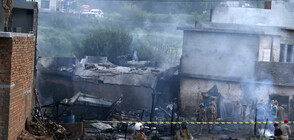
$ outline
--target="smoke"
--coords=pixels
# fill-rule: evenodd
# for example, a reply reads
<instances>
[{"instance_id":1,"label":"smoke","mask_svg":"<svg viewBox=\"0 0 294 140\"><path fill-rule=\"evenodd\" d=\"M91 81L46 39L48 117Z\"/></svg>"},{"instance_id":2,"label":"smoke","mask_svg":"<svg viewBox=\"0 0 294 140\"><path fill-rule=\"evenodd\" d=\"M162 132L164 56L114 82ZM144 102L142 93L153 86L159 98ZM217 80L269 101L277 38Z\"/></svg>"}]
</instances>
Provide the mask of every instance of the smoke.
<instances>
[{"instance_id":1,"label":"smoke","mask_svg":"<svg viewBox=\"0 0 294 140\"><path fill-rule=\"evenodd\" d=\"M251 36L249 35L245 37L237 38L238 34L220 40L212 39L211 42L218 42L218 49L209 51L216 57L211 57L209 61L218 68L220 66L219 73L224 73L223 77L236 77L240 78L241 83L246 92L243 93L245 98L258 101L262 100L265 105L269 99L269 95L276 93L275 79L272 74L276 74L270 70L262 71L257 68L261 68L265 69L259 61L267 62L272 61L270 57L277 57L276 52L270 52L275 50L271 48L273 44L277 45L273 47L279 48L279 43L274 40L268 39L258 36ZM212 16L212 23L222 23L235 24L229 29L243 30L250 31L248 32L261 31L274 32L282 34L282 31L277 29L271 29L270 26L281 27L288 27L294 24L290 25L293 14L287 8L288 5L282 2L272 1L272 9L229 7L216 7ZM241 25L251 25L247 27L238 26ZM215 74L213 70L210 75ZM238 41L233 44L232 41ZM274 58L276 62L278 58ZM225 58L227 54L228 59ZM275 56L271 56L272 53ZM235 48L232 46L235 45Z\"/></svg>"},{"instance_id":2,"label":"smoke","mask_svg":"<svg viewBox=\"0 0 294 140\"><path fill-rule=\"evenodd\" d=\"M274 136L273 132L271 132L271 131L267 129L266 130L262 129L257 130L259 131L259 135L261 136L265 136L267 139L271 137L272 136Z\"/></svg>"}]
</instances>

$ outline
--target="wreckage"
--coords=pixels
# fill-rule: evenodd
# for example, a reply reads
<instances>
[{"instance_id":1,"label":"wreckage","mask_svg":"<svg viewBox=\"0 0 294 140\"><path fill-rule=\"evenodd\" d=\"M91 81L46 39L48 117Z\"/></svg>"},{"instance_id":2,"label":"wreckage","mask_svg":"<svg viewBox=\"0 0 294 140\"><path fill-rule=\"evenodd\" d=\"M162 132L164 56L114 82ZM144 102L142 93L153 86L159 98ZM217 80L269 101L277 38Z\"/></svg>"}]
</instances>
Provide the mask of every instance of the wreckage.
<instances>
[{"instance_id":1,"label":"wreckage","mask_svg":"<svg viewBox=\"0 0 294 140\"><path fill-rule=\"evenodd\" d=\"M153 103L152 98L155 99L155 94L157 95L167 102L174 97L166 94L166 80L169 80L176 72L178 68L172 68L165 71L164 70L145 66L151 64L146 61L140 62L127 62L129 66L120 66L112 64L104 57L97 57L89 56L79 62L76 58L40 58L37 65L38 72L37 77L38 81L37 88L40 94L41 104L46 107L54 105L56 110L56 104L63 106L72 106L72 112L77 115L76 117L86 119L105 119L106 116L101 116L101 114L91 115L87 114L88 118L78 116L83 116L82 113L74 110L81 110L81 108L87 108L92 106L94 109L99 104L99 109L93 112L104 112L111 109L117 101L121 102L119 106L116 106L117 110L124 111L151 110L152 104L155 109L155 100ZM58 114L62 114L60 107ZM163 95L159 96L161 92Z\"/></svg>"}]
</instances>

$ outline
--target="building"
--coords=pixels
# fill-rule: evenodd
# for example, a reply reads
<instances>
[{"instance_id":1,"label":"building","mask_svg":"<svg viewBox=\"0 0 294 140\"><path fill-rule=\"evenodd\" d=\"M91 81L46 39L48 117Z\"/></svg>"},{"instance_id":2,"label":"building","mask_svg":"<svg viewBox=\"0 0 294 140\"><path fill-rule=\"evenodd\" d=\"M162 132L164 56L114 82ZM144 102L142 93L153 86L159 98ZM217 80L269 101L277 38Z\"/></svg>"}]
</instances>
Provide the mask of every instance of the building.
<instances>
[{"instance_id":1,"label":"building","mask_svg":"<svg viewBox=\"0 0 294 140\"><path fill-rule=\"evenodd\" d=\"M46 12L51 11L58 11L59 6L60 8L60 2L62 1L58 0L36 0L34 1L38 2L39 7L41 12L44 11L48 11Z\"/></svg>"},{"instance_id":2,"label":"building","mask_svg":"<svg viewBox=\"0 0 294 140\"><path fill-rule=\"evenodd\" d=\"M37 4L32 2L16 1L14 3L14 8L12 12L11 23L12 27L18 29L12 29L18 31L19 33L6 32L2 32L3 28L3 24L1 21L0 37L0 140L6 140L17 139L17 138L25 128L26 120L31 121L31 113L35 106L34 97L34 75L35 69L34 65L35 61L36 35L37 24L36 20L37 16ZM3 22L3 11L1 7L0 12L0 16Z\"/></svg>"},{"instance_id":3,"label":"building","mask_svg":"<svg viewBox=\"0 0 294 140\"><path fill-rule=\"evenodd\" d=\"M9 22L10 26L14 32L29 33L31 33L30 32L35 34L37 33L38 17L38 6L36 2L15 1L14 1L13 4L13 8ZM0 19L3 19L0 21L4 21L3 10L4 9L0 8ZM3 26L3 22L0 22L0 31L3 31L4 27Z\"/></svg>"},{"instance_id":4,"label":"building","mask_svg":"<svg viewBox=\"0 0 294 140\"><path fill-rule=\"evenodd\" d=\"M294 91L294 73L292 70L294 66L293 61L294 28L285 24L278 24L276 27L271 24L267 25L253 24L242 24L241 19L231 21L223 19L219 17L234 17L226 12L231 11L231 7L223 7L214 9L210 22L196 22L195 27L177 28L184 31L183 46L183 51L181 59L180 70L181 79L180 84L180 90L181 106L186 112L195 110L202 101L206 106L209 101L216 100L218 107L218 117L227 118L232 117L232 107L236 101L240 101L243 105L244 110L253 102L261 102L265 104L274 99L278 100L287 110L289 100L292 96ZM259 13L265 10L263 9L241 8L240 12L248 10L250 15L250 10ZM232 8L237 14L238 10L234 7ZM248 20L257 18L254 16ZM273 17L271 17L263 20L269 20ZM260 16L260 13L255 15Z\"/></svg>"}]
</instances>

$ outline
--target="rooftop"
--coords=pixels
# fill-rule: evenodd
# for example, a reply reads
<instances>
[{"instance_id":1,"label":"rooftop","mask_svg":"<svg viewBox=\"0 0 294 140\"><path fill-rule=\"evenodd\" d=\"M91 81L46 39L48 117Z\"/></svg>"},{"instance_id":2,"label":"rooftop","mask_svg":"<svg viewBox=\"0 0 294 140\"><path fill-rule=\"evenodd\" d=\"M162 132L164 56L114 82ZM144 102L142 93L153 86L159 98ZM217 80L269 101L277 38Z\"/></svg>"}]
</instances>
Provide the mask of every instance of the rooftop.
<instances>
[{"instance_id":1,"label":"rooftop","mask_svg":"<svg viewBox=\"0 0 294 140\"><path fill-rule=\"evenodd\" d=\"M280 31L283 30L294 31L294 28L288 27L267 26L261 25L244 25L240 24L224 23L216 23L201 21L196 21L195 23L195 27L179 27L176 29L181 30L187 31L206 32L216 32L229 33L248 34L266 35L279 36L280 36Z\"/></svg>"}]
</instances>

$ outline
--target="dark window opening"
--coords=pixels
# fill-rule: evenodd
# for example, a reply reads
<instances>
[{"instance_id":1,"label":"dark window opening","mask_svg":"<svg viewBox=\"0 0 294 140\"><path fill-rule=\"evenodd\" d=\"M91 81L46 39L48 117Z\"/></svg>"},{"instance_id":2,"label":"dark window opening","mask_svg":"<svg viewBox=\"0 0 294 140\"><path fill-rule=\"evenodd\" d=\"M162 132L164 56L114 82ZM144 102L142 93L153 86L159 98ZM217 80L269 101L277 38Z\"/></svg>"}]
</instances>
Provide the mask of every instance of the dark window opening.
<instances>
[{"instance_id":1,"label":"dark window opening","mask_svg":"<svg viewBox=\"0 0 294 140\"><path fill-rule=\"evenodd\" d=\"M280 57L279 62L284 62L285 46L285 44L280 44Z\"/></svg>"},{"instance_id":2,"label":"dark window opening","mask_svg":"<svg viewBox=\"0 0 294 140\"><path fill-rule=\"evenodd\" d=\"M287 50L287 62L292 62L292 55L293 45L288 45Z\"/></svg>"},{"instance_id":3,"label":"dark window opening","mask_svg":"<svg viewBox=\"0 0 294 140\"><path fill-rule=\"evenodd\" d=\"M41 3L41 8L49 8L50 2L51 1L46 0L42 0Z\"/></svg>"}]
</instances>

